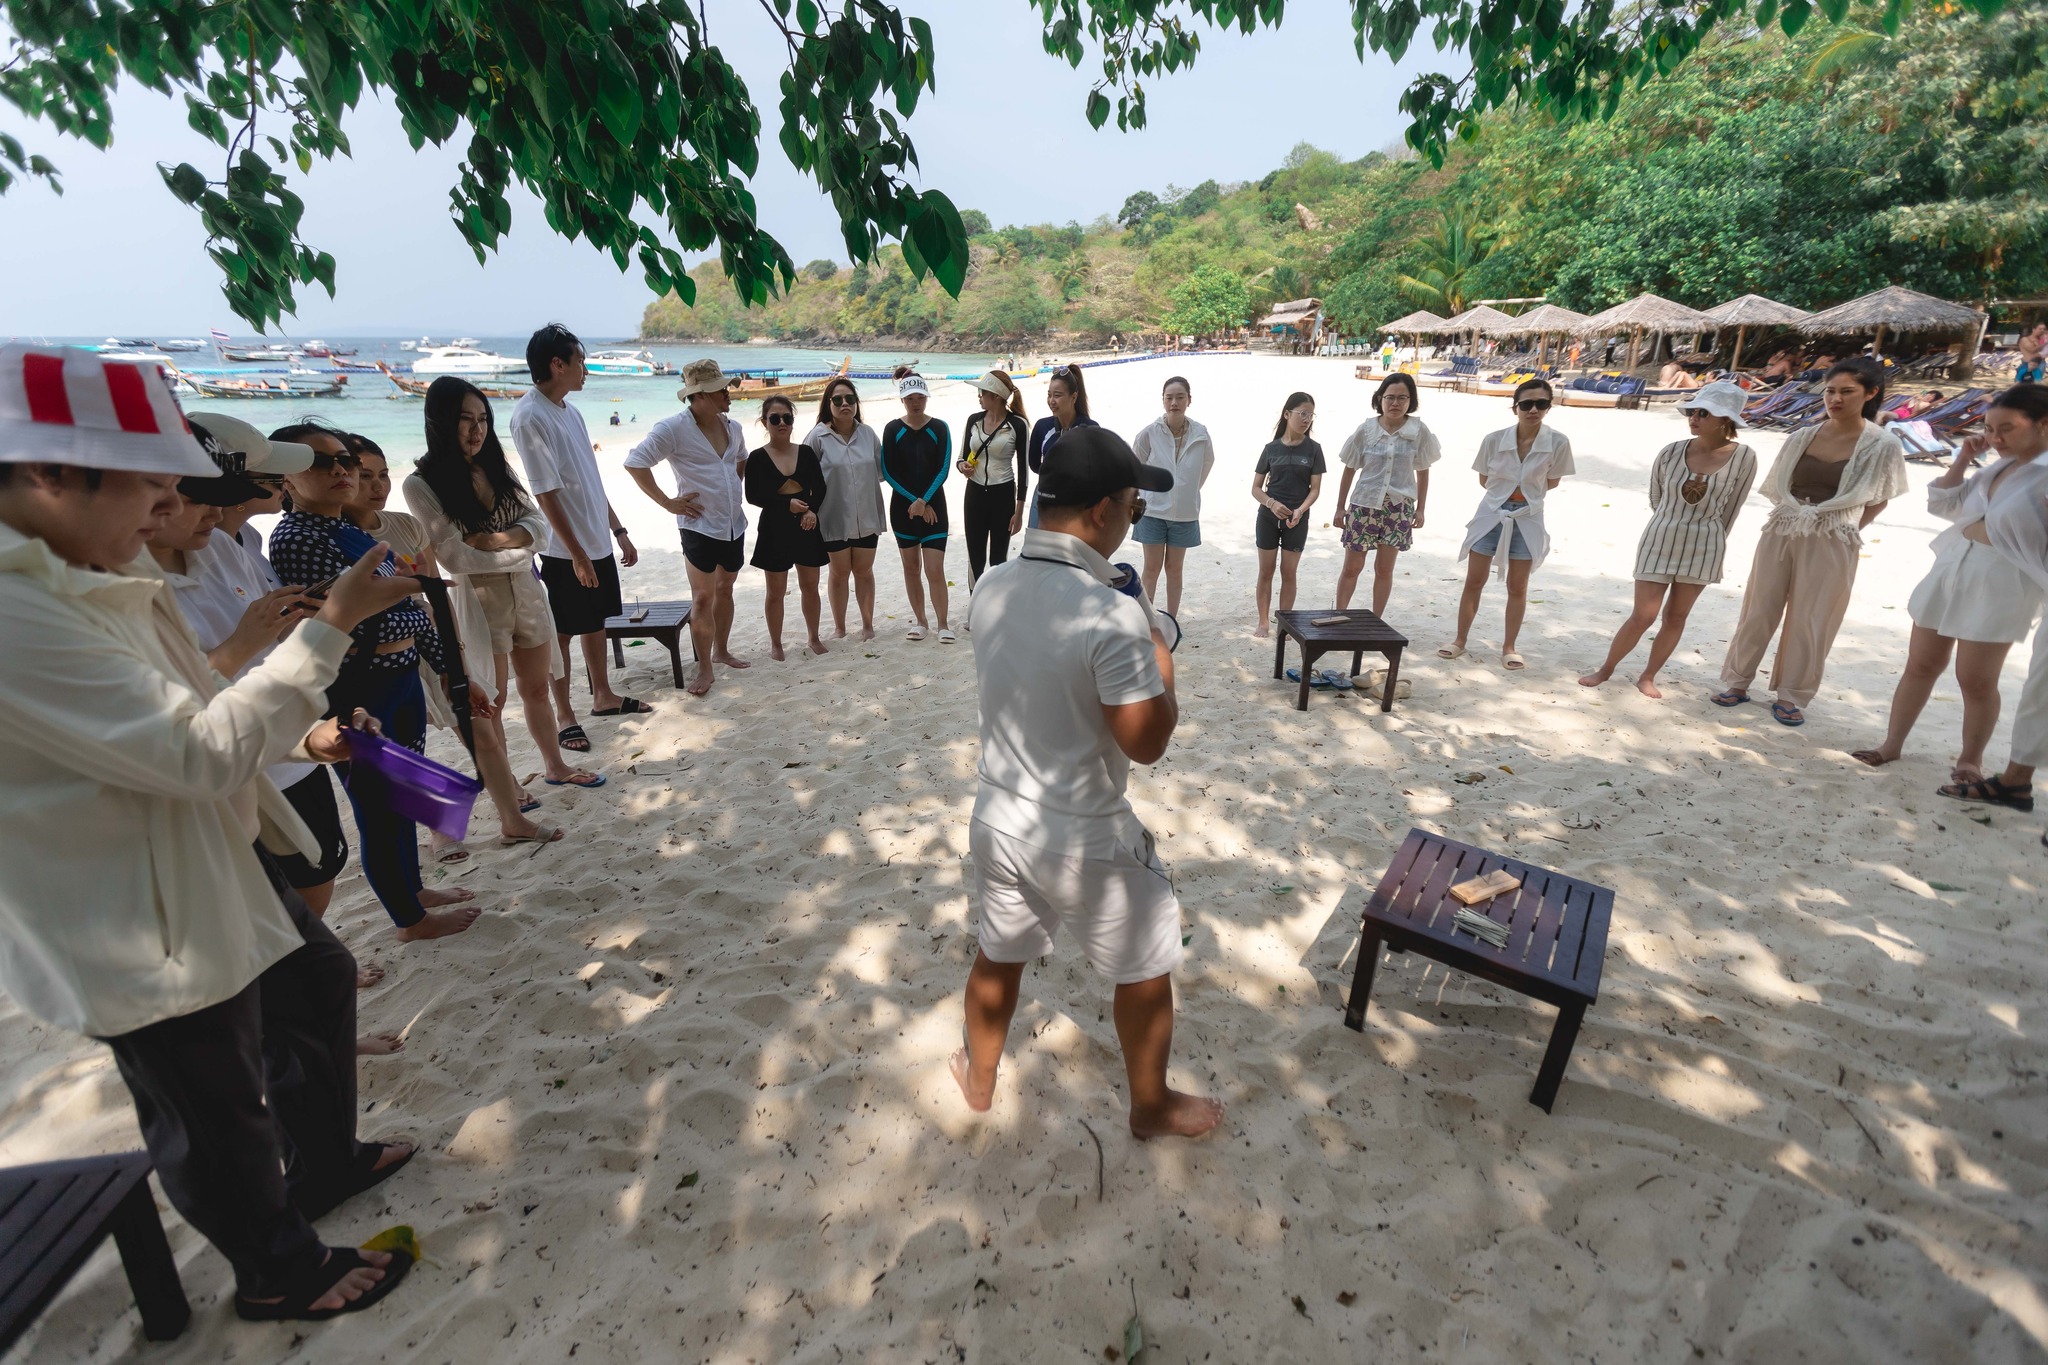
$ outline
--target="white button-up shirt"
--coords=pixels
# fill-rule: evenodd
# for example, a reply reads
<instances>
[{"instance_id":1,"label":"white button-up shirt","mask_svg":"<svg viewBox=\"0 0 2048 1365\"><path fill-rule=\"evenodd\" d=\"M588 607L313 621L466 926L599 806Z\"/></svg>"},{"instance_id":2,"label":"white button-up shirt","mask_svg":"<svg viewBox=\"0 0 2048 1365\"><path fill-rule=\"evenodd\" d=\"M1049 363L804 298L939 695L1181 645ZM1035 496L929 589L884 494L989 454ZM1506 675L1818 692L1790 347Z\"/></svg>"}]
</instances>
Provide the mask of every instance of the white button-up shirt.
<instances>
[{"instance_id":1,"label":"white button-up shirt","mask_svg":"<svg viewBox=\"0 0 2048 1365\"><path fill-rule=\"evenodd\" d=\"M0 984L26 1012L56 1026L95 1036L114 1036L228 1000L302 942L251 846L258 834L273 848L278 830L306 833L261 769L295 751L326 709L325 691L351 639L321 622L307 620L241 680L221 688L146 555L120 574L77 569L60 560L43 542L0 528L0 775Z\"/></svg>"},{"instance_id":2,"label":"white button-up shirt","mask_svg":"<svg viewBox=\"0 0 2048 1365\"><path fill-rule=\"evenodd\" d=\"M1169 522L1186 522L1199 520L1202 483L1213 467L1216 457L1210 435L1202 424L1189 418L1177 454L1175 438L1163 415L1139 432L1131 447L1141 461L1172 471L1175 485L1165 493L1146 493L1147 515Z\"/></svg>"},{"instance_id":3,"label":"white button-up shirt","mask_svg":"<svg viewBox=\"0 0 2048 1365\"><path fill-rule=\"evenodd\" d=\"M646 437L631 451L624 464L629 468L651 469L665 459L670 465L677 481L677 497L696 497L703 511L698 515L676 514L678 527L724 542L741 538L747 529L741 469L748 452L740 425L729 417L724 418L726 437L724 449L714 449L687 409L655 424Z\"/></svg>"},{"instance_id":4,"label":"white button-up shirt","mask_svg":"<svg viewBox=\"0 0 2048 1365\"><path fill-rule=\"evenodd\" d=\"M820 536L827 542L850 541L880 534L888 528L881 490L880 445L875 431L864 423L857 423L849 437L842 440L828 423L815 425L803 440L817 452L828 488L818 512Z\"/></svg>"},{"instance_id":5,"label":"white button-up shirt","mask_svg":"<svg viewBox=\"0 0 2048 1365\"><path fill-rule=\"evenodd\" d=\"M1506 577L1513 527L1519 526L1532 556L1532 570L1546 560L1550 544L1544 522L1544 504L1549 481L1576 473L1569 439L1545 424L1538 428L1526 457L1518 453L1516 427L1510 427L1490 433L1483 439L1472 467L1486 482L1480 505L1468 527L1458 556L1463 559L1475 543L1497 526L1507 526L1495 557L1497 573ZM1525 504L1510 506L1518 491Z\"/></svg>"},{"instance_id":6,"label":"white button-up shirt","mask_svg":"<svg viewBox=\"0 0 2048 1365\"><path fill-rule=\"evenodd\" d=\"M1377 510L1392 500L1419 501L1418 471L1434 465L1441 457L1440 444L1432 431L1418 418L1410 415L1396 431L1388 432L1376 414L1360 425L1345 442L1337 455L1341 464L1357 472L1349 496L1349 506Z\"/></svg>"}]
</instances>

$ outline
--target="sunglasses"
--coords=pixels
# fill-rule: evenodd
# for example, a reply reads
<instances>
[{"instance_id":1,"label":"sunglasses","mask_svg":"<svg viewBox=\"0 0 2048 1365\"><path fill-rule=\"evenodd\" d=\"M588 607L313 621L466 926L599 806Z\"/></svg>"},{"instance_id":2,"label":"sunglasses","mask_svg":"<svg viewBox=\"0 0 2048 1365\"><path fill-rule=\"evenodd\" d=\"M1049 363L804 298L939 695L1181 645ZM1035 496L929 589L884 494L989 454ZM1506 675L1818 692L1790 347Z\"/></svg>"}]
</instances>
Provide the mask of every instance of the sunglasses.
<instances>
[{"instance_id":1,"label":"sunglasses","mask_svg":"<svg viewBox=\"0 0 2048 1365\"><path fill-rule=\"evenodd\" d=\"M267 489L279 489L283 487L284 479L282 475L270 474L251 471L244 471L247 478L252 482Z\"/></svg>"},{"instance_id":2,"label":"sunglasses","mask_svg":"<svg viewBox=\"0 0 2048 1365\"><path fill-rule=\"evenodd\" d=\"M1523 412L1537 412L1548 411L1552 406L1552 399L1532 399L1530 400L1522 400L1515 403L1516 409Z\"/></svg>"},{"instance_id":3,"label":"sunglasses","mask_svg":"<svg viewBox=\"0 0 2048 1365\"><path fill-rule=\"evenodd\" d=\"M353 471L360 469L361 462L358 456L348 453L341 454L316 454L310 467L314 472L330 472L337 468Z\"/></svg>"},{"instance_id":4,"label":"sunglasses","mask_svg":"<svg viewBox=\"0 0 2048 1365\"><path fill-rule=\"evenodd\" d=\"M857 395L843 392L832 396L831 405L835 407L858 407L859 399Z\"/></svg>"},{"instance_id":5,"label":"sunglasses","mask_svg":"<svg viewBox=\"0 0 2048 1365\"><path fill-rule=\"evenodd\" d=\"M1147 509L1147 500L1141 496L1136 496L1130 505L1131 522L1134 526L1145 517Z\"/></svg>"},{"instance_id":6,"label":"sunglasses","mask_svg":"<svg viewBox=\"0 0 2048 1365\"><path fill-rule=\"evenodd\" d=\"M794 415L784 412L777 412L764 417L764 423L769 426L792 426L794 422Z\"/></svg>"}]
</instances>

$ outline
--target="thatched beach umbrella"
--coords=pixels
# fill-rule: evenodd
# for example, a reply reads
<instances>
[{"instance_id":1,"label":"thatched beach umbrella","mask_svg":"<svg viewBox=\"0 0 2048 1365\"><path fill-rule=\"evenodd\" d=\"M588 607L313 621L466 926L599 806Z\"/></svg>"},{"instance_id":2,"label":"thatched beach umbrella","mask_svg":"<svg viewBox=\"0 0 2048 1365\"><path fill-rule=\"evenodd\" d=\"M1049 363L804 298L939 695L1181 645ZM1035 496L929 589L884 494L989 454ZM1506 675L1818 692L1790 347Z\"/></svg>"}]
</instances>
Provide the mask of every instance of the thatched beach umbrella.
<instances>
[{"instance_id":1,"label":"thatched beach umbrella","mask_svg":"<svg viewBox=\"0 0 2048 1365\"><path fill-rule=\"evenodd\" d=\"M1513 317L1488 329L1490 336L1521 336L1534 335L1539 338L1539 364L1544 360L1547 349L1547 337L1552 334L1567 334L1573 332L1589 319L1585 315L1555 304L1545 303L1525 313Z\"/></svg>"},{"instance_id":2,"label":"thatched beach umbrella","mask_svg":"<svg viewBox=\"0 0 2048 1365\"><path fill-rule=\"evenodd\" d=\"M1954 336L1970 335L1981 325L1984 316L1977 310L1898 286L1889 286L1807 317L1798 327L1807 334L1857 334L1874 329L1873 351L1879 353L1887 327L1895 332L1936 332Z\"/></svg>"},{"instance_id":3,"label":"thatched beach umbrella","mask_svg":"<svg viewBox=\"0 0 2048 1365\"><path fill-rule=\"evenodd\" d=\"M1713 321L1717 329L1733 326L1737 328L1737 336L1730 364L1731 369L1740 369L1740 357L1747 328L1751 326L1785 326L1802 322L1813 316L1803 310L1752 293L1740 296L1706 311L1704 315Z\"/></svg>"},{"instance_id":4,"label":"thatched beach umbrella","mask_svg":"<svg viewBox=\"0 0 2048 1365\"><path fill-rule=\"evenodd\" d=\"M1508 315L1490 306L1481 304L1457 314L1442 324L1442 330L1447 333L1476 335L1489 330L1494 325L1513 321Z\"/></svg>"},{"instance_id":5,"label":"thatched beach umbrella","mask_svg":"<svg viewBox=\"0 0 2048 1365\"><path fill-rule=\"evenodd\" d=\"M1577 329L1582 335L1594 336L1626 331L1630 336L1629 369L1636 367L1640 338L1647 333L1652 335L1707 331L1715 325L1703 313L1654 294L1645 293L1591 317Z\"/></svg>"},{"instance_id":6,"label":"thatched beach umbrella","mask_svg":"<svg viewBox=\"0 0 2048 1365\"><path fill-rule=\"evenodd\" d=\"M1422 336L1438 334L1444 327L1446 320L1427 310L1418 310L1384 325L1382 330L1396 336L1406 335L1413 338L1419 355L1419 343Z\"/></svg>"}]
</instances>

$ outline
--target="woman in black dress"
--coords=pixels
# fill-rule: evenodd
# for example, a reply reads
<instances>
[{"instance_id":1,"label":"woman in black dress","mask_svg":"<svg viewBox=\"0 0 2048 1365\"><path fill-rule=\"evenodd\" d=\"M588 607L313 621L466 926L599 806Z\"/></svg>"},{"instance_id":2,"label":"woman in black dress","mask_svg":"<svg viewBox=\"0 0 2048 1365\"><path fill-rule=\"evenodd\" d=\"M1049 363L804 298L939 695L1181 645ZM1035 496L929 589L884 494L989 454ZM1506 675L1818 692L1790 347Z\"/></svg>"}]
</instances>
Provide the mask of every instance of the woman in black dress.
<instances>
[{"instance_id":1,"label":"woman in black dress","mask_svg":"<svg viewBox=\"0 0 2048 1365\"><path fill-rule=\"evenodd\" d=\"M890 504L890 525L901 555L907 595L915 622L906 635L912 641L926 638L925 590L928 586L941 644L957 640L948 623L949 605L944 565L949 531L944 484L951 462L950 430L944 422L926 413L929 390L925 380L905 367L898 367L897 387L906 415L888 422L881 437L881 474L893 493Z\"/></svg>"},{"instance_id":2,"label":"woman in black dress","mask_svg":"<svg viewBox=\"0 0 2048 1365\"><path fill-rule=\"evenodd\" d=\"M821 655L827 650L820 636L819 570L829 562L817 514L825 496L826 482L818 454L810 445L792 443L795 414L791 400L780 396L764 399L761 419L769 434L768 444L751 452L744 467L745 500L761 509L757 522L755 547L750 563L764 572L766 591L764 612L771 640L771 658L785 659L782 637L787 576L793 565L796 569L810 652Z\"/></svg>"}]
</instances>

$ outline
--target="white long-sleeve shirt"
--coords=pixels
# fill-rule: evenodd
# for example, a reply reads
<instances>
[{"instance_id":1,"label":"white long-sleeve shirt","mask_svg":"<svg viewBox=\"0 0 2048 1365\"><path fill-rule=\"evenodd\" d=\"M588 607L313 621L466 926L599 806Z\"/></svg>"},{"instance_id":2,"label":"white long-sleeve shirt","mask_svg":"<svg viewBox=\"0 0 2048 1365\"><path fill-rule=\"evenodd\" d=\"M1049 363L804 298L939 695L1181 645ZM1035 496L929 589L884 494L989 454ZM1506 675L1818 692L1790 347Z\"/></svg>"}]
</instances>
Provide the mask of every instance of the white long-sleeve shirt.
<instances>
[{"instance_id":1,"label":"white long-sleeve shirt","mask_svg":"<svg viewBox=\"0 0 2048 1365\"><path fill-rule=\"evenodd\" d=\"M0 984L28 1014L94 1037L116 1035L227 1000L302 942L252 848L254 838L299 825L261 770L295 751L326 709L325 691L351 642L347 634L307 620L235 684L219 685L147 556L120 574L77 569L60 560L43 542L0 528L0 775Z\"/></svg>"}]
</instances>

